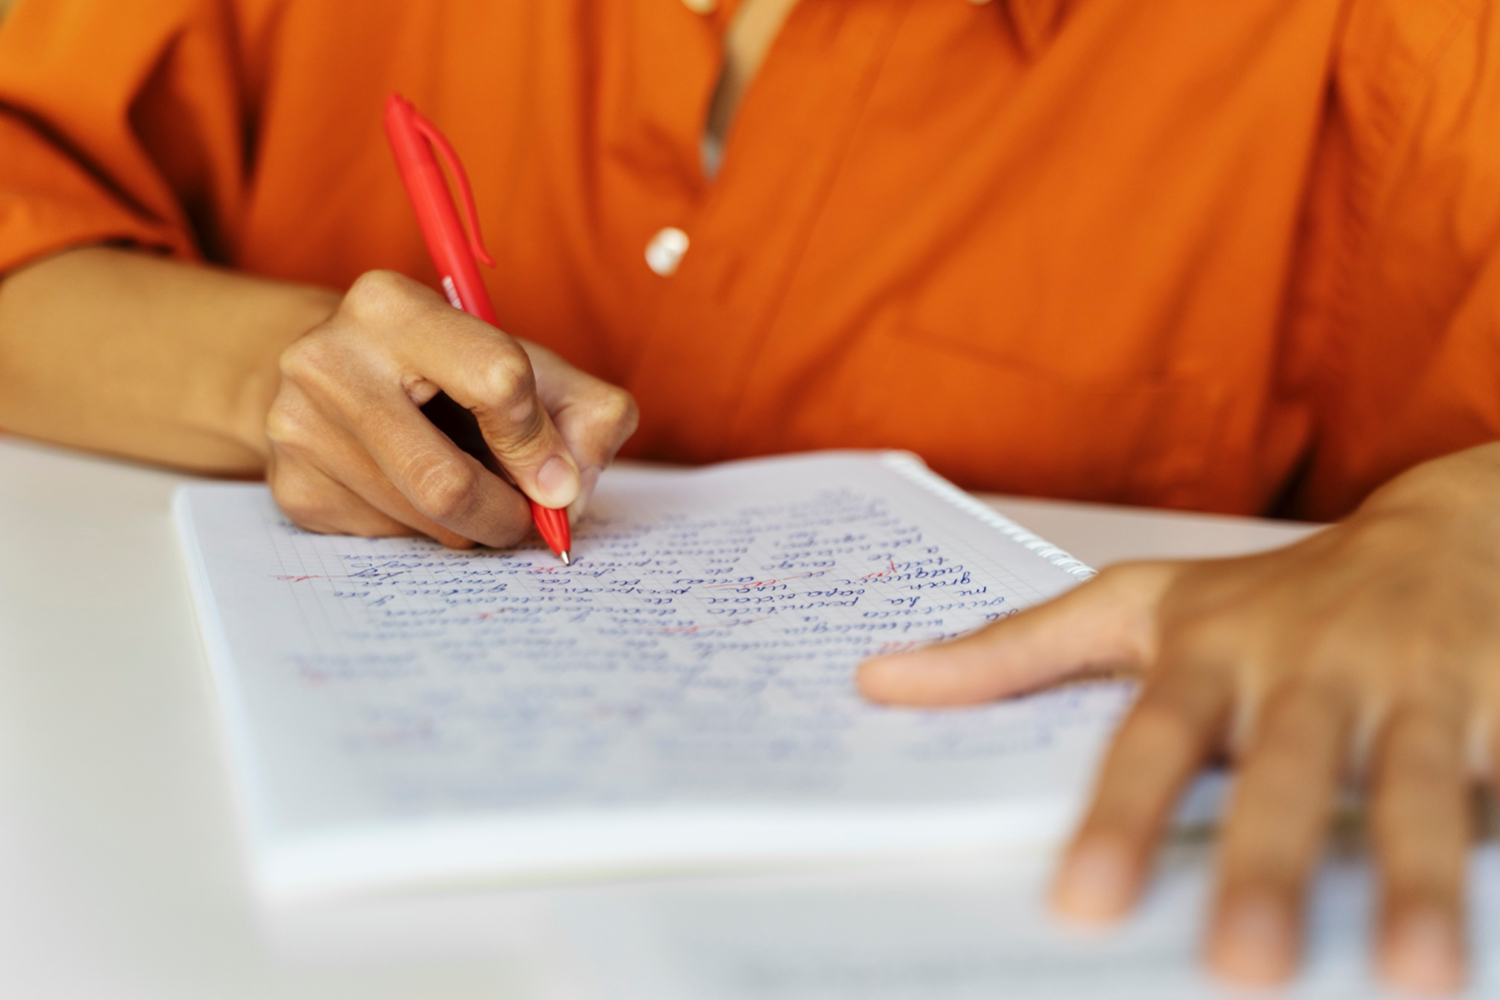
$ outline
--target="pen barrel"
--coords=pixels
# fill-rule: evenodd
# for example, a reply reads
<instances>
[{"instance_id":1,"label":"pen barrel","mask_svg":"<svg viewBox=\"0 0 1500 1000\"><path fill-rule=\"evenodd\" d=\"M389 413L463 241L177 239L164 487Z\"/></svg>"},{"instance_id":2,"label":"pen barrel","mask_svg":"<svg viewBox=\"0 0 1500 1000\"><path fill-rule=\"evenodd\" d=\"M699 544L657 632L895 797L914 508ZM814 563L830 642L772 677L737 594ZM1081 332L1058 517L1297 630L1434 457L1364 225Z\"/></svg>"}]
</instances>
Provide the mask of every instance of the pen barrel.
<instances>
[{"instance_id":1,"label":"pen barrel","mask_svg":"<svg viewBox=\"0 0 1500 1000\"><path fill-rule=\"evenodd\" d=\"M399 172L411 202L426 246L437 270L443 291L453 306L496 326L497 319L453 201L447 181L426 138L418 130L414 119L415 111L405 101L393 100L387 106L385 124Z\"/></svg>"},{"instance_id":2,"label":"pen barrel","mask_svg":"<svg viewBox=\"0 0 1500 1000\"><path fill-rule=\"evenodd\" d=\"M422 122L413 105L394 94L386 104L385 126L401 178L412 205L424 240L448 299L453 306L495 326L499 325L445 177L422 126L426 126L441 143L459 179L472 225L477 228L477 216L456 155L432 125ZM422 410L463 448L492 471L503 472L480 432L475 417L441 392ZM552 551L559 554L570 551L571 541L566 511L544 507L527 496L534 524ZM473 243L479 243L476 230Z\"/></svg>"},{"instance_id":3,"label":"pen barrel","mask_svg":"<svg viewBox=\"0 0 1500 1000\"><path fill-rule=\"evenodd\" d=\"M570 528L566 510L545 507L528 498L533 521L543 540L556 555L571 550Z\"/></svg>"}]
</instances>

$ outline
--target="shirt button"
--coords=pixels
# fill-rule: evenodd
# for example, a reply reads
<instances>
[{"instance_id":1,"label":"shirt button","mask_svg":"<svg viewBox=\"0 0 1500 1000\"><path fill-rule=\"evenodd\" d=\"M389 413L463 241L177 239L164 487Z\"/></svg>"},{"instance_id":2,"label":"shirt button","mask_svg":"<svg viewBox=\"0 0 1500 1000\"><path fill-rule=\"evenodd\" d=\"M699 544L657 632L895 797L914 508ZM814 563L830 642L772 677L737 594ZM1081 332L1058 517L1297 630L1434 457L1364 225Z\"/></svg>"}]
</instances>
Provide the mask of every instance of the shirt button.
<instances>
[{"instance_id":1,"label":"shirt button","mask_svg":"<svg viewBox=\"0 0 1500 1000\"><path fill-rule=\"evenodd\" d=\"M646 262L652 271L661 276L669 276L675 273L683 256L689 247L689 237L683 230L673 227L666 227L657 232L648 243L645 253Z\"/></svg>"},{"instance_id":2,"label":"shirt button","mask_svg":"<svg viewBox=\"0 0 1500 1000\"><path fill-rule=\"evenodd\" d=\"M687 8L697 14L706 15L714 12L717 6L717 0L681 0Z\"/></svg>"}]
</instances>

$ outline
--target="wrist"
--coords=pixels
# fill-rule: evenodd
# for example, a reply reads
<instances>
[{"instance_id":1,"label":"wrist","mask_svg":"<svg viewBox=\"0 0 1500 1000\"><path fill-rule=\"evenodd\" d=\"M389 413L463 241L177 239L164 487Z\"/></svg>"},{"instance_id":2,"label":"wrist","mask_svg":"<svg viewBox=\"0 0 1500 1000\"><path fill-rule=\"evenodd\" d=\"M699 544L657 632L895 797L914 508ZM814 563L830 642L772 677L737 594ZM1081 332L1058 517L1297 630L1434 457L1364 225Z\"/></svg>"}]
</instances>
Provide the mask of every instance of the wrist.
<instances>
[{"instance_id":1,"label":"wrist","mask_svg":"<svg viewBox=\"0 0 1500 1000\"><path fill-rule=\"evenodd\" d=\"M1370 495L1351 516L1350 522L1401 521L1420 520L1435 537L1451 532L1456 533L1468 544L1481 537L1500 537L1500 442L1491 442L1421 463L1393 478Z\"/></svg>"},{"instance_id":2,"label":"wrist","mask_svg":"<svg viewBox=\"0 0 1500 1000\"><path fill-rule=\"evenodd\" d=\"M260 333L254 346L255 357L241 368L242 374L238 391L232 395L229 412L223 418L229 436L239 445L258 457L262 466L268 461L271 448L266 432L266 418L281 385L280 358L286 348L333 315L342 297L329 290L308 286L280 286L273 300L263 303L264 311L256 325Z\"/></svg>"}]
</instances>

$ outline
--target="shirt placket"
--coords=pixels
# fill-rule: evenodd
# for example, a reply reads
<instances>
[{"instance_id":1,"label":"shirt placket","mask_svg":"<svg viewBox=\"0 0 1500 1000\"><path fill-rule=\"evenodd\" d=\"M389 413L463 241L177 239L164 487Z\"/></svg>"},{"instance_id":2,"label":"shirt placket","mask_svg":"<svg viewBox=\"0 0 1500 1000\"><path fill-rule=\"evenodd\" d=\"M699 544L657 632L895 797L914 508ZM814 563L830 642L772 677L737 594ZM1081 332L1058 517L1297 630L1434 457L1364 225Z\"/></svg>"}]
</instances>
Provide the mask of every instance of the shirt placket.
<instances>
[{"instance_id":1,"label":"shirt placket","mask_svg":"<svg viewBox=\"0 0 1500 1000\"><path fill-rule=\"evenodd\" d=\"M722 169L715 182L644 237L635 266L648 314L626 383L643 402L643 422L632 452L710 462L735 451L734 420L745 387L830 185L835 183L838 164L895 28L911 0L804 0L792 11L745 96L727 141ZM696 153L701 140L701 121L692 134L679 137ZM705 18L721 19L726 12L718 7Z\"/></svg>"}]
</instances>

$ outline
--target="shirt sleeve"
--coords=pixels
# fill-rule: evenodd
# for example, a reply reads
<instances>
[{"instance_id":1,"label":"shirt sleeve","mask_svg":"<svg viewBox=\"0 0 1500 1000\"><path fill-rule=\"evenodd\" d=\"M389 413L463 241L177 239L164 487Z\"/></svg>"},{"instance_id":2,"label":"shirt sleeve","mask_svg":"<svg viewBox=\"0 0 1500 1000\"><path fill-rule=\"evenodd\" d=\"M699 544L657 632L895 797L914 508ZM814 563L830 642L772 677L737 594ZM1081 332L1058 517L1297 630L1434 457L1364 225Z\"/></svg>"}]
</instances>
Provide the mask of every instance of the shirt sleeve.
<instances>
[{"instance_id":1,"label":"shirt sleeve","mask_svg":"<svg viewBox=\"0 0 1500 1000\"><path fill-rule=\"evenodd\" d=\"M0 275L40 256L75 245L115 243L148 248L186 259L230 259L245 188L246 101L237 73L233 18L226 0L155 0L148 4L84 0L18 0L0 23Z\"/></svg>"},{"instance_id":2,"label":"shirt sleeve","mask_svg":"<svg viewBox=\"0 0 1500 1000\"><path fill-rule=\"evenodd\" d=\"M1326 252L1310 254L1309 269L1328 272L1321 293L1302 305L1324 312L1328 331L1311 388L1318 427L1300 512L1321 519L1342 515L1386 480L1425 460L1500 438L1500 1L1420 6L1393 0L1354 3L1342 47L1336 55L1330 140L1314 185L1309 237ZM1338 266L1326 269L1320 255L1338 258Z\"/></svg>"}]
</instances>

